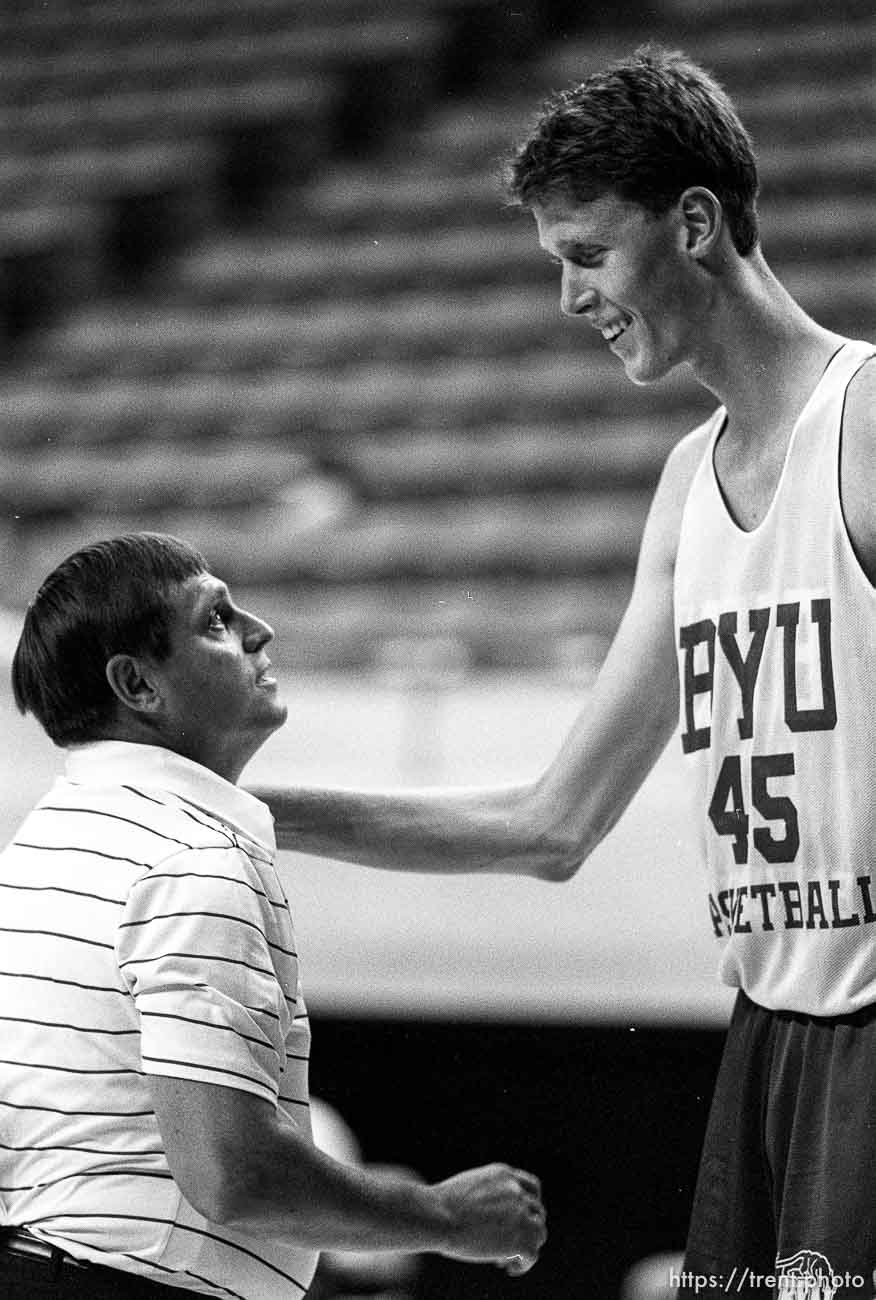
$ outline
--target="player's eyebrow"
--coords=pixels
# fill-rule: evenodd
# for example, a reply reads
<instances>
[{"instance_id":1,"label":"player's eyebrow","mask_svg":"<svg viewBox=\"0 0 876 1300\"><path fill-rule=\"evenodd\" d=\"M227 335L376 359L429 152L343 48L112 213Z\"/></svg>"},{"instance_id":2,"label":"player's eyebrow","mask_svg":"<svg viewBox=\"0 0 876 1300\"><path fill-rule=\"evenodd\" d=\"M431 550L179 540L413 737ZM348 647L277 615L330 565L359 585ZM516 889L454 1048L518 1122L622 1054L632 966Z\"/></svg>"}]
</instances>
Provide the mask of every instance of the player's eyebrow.
<instances>
[{"instance_id":1,"label":"player's eyebrow","mask_svg":"<svg viewBox=\"0 0 876 1300\"><path fill-rule=\"evenodd\" d=\"M571 239L557 241L555 248L561 255L568 256L572 255L582 257L593 256L605 251L605 245L598 242Z\"/></svg>"},{"instance_id":2,"label":"player's eyebrow","mask_svg":"<svg viewBox=\"0 0 876 1300\"><path fill-rule=\"evenodd\" d=\"M579 258L584 260L600 255L605 252L607 246L601 242L570 237L568 238L559 238L550 242L540 241L540 246L547 256L554 258L563 258L568 259Z\"/></svg>"}]
</instances>

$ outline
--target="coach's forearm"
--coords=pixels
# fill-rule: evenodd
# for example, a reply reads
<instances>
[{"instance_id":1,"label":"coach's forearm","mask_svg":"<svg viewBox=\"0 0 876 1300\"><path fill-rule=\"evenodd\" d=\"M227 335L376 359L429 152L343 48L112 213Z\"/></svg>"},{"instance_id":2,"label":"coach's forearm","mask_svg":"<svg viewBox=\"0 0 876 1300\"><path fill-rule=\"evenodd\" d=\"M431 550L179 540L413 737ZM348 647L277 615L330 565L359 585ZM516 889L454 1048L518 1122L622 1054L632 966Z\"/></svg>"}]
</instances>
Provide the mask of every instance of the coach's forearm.
<instances>
[{"instance_id":1,"label":"coach's forearm","mask_svg":"<svg viewBox=\"0 0 876 1300\"><path fill-rule=\"evenodd\" d=\"M539 800L535 784L488 790L395 791L391 792L306 789L257 788L252 792L269 804L276 821L278 843L281 848L381 868L428 872L502 872L558 878L571 873L583 854L579 835L570 834Z\"/></svg>"},{"instance_id":2,"label":"coach's forearm","mask_svg":"<svg viewBox=\"0 0 876 1300\"><path fill-rule=\"evenodd\" d=\"M500 1163L465 1170L431 1186L401 1175L375 1174L363 1169L341 1165L312 1148L284 1142L282 1136L268 1161L248 1155L236 1165L235 1187L221 1222L246 1231L254 1231L319 1250L437 1252L468 1261L497 1263L513 1274L525 1273L535 1262L546 1237L545 1216L538 1181L533 1175Z\"/></svg>"},{"instance_id":3,"label":"coach's forearm","mask_svg":"<svg viewBox=\"0 0 876 1300\"><path fill-rule=\"evenodd\" d=\"M217 1218L226 1225L244 1231L257 1231L269 1236L322 1250L446 1250L455 1226L449 1209L435 1189L408 1177L379 1177L359 1167L339 1164L281 1127L272 1146L265 1148L256 1139L236 1161L236 1173L226 1175L223 1184L225 1198Z\"/></svg>"},{"instance_id":4,"label":"coach's forearm","mask_svg":"<svg viewBox=\"0 0 876 1300\"><path fill-rule=\"evenodd\" d=\"M210 1222L320 1250L364 1250L437 1251L468 1259L498 1262L518 1273L533 1265L545 1237L544 1212L538 1180L531 1174L498 1163L464 1171L429 1186L410 1176L381 1174L340 1163L317 1149L294 1121L260 1097L239 1090L167 1076L148 1076L153 1104L173 1178L190 1204Z\"/></svg>"}]
</instances>

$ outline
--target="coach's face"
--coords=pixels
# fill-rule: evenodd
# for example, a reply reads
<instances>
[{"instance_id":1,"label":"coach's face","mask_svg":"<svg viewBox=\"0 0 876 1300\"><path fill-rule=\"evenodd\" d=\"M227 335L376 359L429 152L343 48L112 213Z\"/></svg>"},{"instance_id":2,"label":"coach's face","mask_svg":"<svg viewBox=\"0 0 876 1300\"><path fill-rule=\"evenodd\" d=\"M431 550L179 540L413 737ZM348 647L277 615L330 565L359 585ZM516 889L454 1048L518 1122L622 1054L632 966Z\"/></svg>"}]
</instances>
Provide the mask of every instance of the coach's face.
<instances>
[{"instance_id":1,"label":"coach's face","mask_svg":"<svg viewBox=\"0 0 876 1300\"><path fill-rule=\"evenodd\" d=\"M153 719L160 732L160 742L234 782L257 749L286 720L287 708L278 697L277 681L269 672L270 662L265 649L275 635L267 623L235 605L225 584L207 572L190 577L172 594L171 651L167 659L150 665L156 701Z\"/></svg>"}]
</instances>

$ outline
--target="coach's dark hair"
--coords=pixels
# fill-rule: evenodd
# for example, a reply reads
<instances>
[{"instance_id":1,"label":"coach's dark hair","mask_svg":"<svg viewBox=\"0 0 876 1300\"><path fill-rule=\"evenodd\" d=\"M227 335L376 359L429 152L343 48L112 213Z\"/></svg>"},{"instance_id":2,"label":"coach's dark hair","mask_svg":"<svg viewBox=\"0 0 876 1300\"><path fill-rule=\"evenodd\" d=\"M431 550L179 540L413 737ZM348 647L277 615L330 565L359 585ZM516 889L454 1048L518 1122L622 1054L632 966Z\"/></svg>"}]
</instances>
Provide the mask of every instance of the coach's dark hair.
<instances>
[{"instance_id":1,"label":"coach's dark hair","mask_svg":"<svg viewBox=\"0 0 876 1300\"><path fill-rule=\"evenodd\" d=\"M726 93L709 74L681 53L651 44L638 48L632 56L586 78L583 82L554 95L546 102L532 132L509 162L508 187L511 199L527 208L556 196L584 203L611 192L659 216L666 212L686 188L699 185L710 189L721 202L733 243L742 256L752 252L758 241L756 206L758 178L751 140Z\"/></svg>"},{"instance_id":2,"label":"coach's dark hair","mask_svg":"<svg viewBox=\"0 0 876 1300\"><path fill-rule=\"evenodd\" d=\"M116 653L146 653L161 662L170 652L171 594L176 586L208 568L202 556L185 542L162 534L138 532L91 544L67 558L48 576L29 605L12 665L12 688L19 711L33 714L56 744L65 746L97 739L114 714L116 699L105 674L106 662Z\"/></svg>"}]
</instances>

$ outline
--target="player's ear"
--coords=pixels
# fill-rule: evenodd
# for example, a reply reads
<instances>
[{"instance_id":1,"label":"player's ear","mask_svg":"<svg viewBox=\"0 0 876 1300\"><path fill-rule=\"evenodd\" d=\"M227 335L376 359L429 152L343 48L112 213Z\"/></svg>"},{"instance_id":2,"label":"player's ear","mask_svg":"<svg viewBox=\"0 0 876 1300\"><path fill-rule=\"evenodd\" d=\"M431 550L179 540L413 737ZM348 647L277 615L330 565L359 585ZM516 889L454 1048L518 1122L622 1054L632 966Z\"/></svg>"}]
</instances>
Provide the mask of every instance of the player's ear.
<instances>
[{"instance_id":1,"label":"player's ear","mask_svg":"<svg viewBox=\"0 0 876 1300\"><path fill-rule=\"evenodd\" d=\"M120 653L114 655L108 660L105 670L107 680L115 696L128 708L139 713L153 713L161 706L161 696L155 680L146 663L134 655Z\"/></svg>"},{"instance_id":2,"label":"player's ear","mask_svg":"<svg viewBox=\"0 0 876 1300\"><path fill-rule=\"evenodd\" d=\"M682 218L685 244L686 249L690 255L703 260L715 251L723 228L723 211L721 203L712 191L704 187L690 187L683 192L679 200L679 209Z\"/></svg>"}]
</instances>

